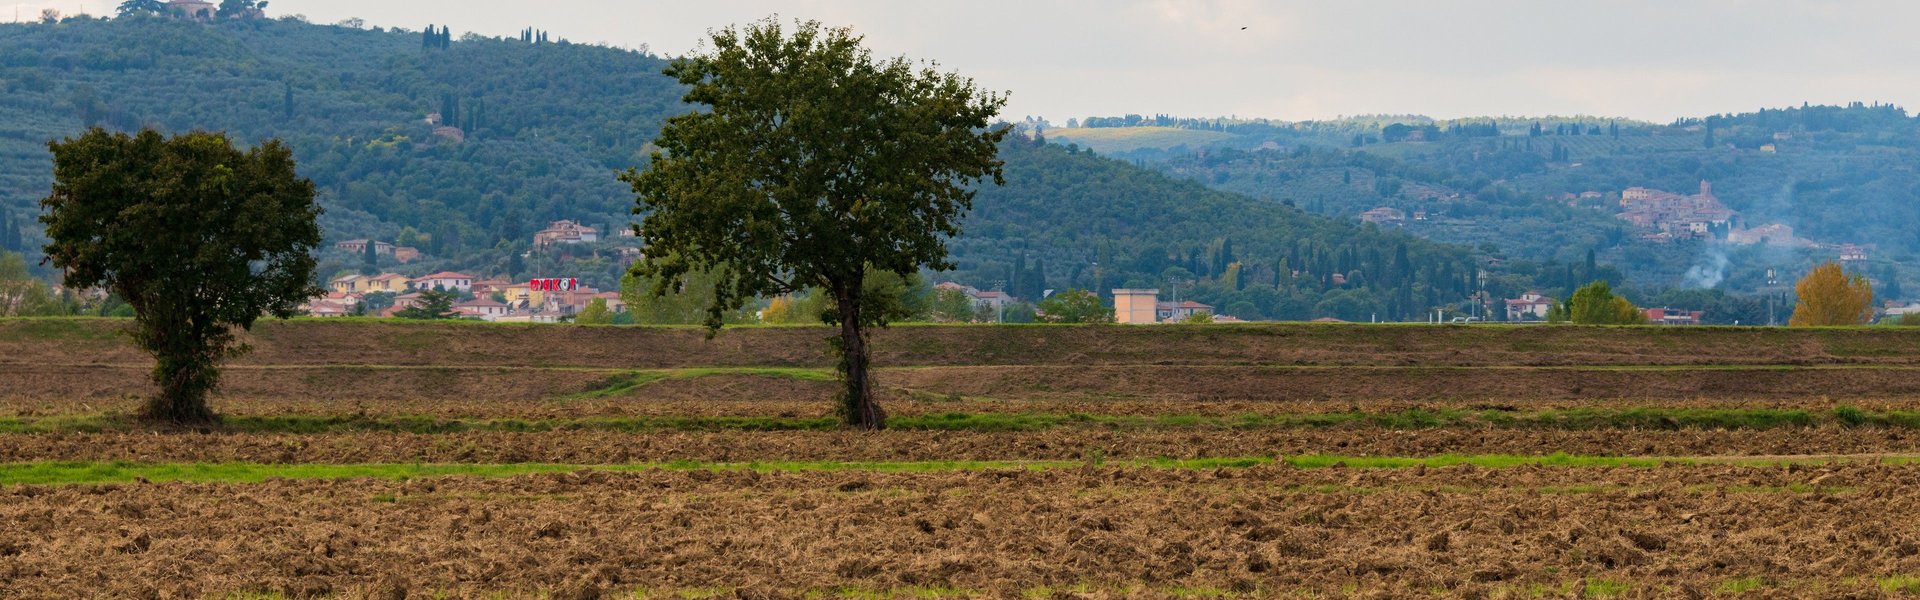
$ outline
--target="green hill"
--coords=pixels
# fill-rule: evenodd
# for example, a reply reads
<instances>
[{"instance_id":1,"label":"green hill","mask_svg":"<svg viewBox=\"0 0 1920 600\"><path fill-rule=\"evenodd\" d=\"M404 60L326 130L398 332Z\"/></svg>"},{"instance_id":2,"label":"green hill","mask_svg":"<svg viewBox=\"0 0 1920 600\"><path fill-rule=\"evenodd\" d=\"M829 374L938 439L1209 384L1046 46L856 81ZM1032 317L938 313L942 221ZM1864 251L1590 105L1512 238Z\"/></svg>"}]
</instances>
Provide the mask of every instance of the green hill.
<instances>
[{"instance_id":1,"label":"green hill","mask_svg":"<svg viewBox=\"0 0 1920 600\"><path fill-rule=\"evenodd\" d=\"M50 182L45 140L77 133L86 127L224 130L244 144L278 136L294 148L301 172L319 185L327 241L370 237L420 248L425 258L404 266L382 259L376 267L414 274L447 269L486 275L578 277L603 289L618 287L617 232L630 223L631 194L612 174L641 163L663 119L686 109L659 56L598 46L469 36L441 48L417 32L314 25L291 19L197 23L152 17L0 25L0 194L0 210L25 236L13 249L32 251L41 241L30 219ZM1342 222L1172 179L1125 163L1020 141L1006 145L1008 186L982 190L963 237L953 244L960 269L949 277L980 287L1002 286L1023 298L1064 287L1183 286L1183 294L1251 318L1337 316L1350 319L1411 317L1462 299L1480 275L1469 251ZM609 240L526 254L533 232L560 218L596 226ZM361 256L326 248L322 253L321 275L365 267ZM1211 139L1227 134L1166 128L1156 134Z\"/></svg>"},{"instance_id":2,"label":"green hill","mask_svg":"<svg viewBox=\"0 0 1920 600\"><path fill-rule=\"evenodd\" d=\"M1212 143L1181 148L1140 146L1111 153L1220 189L1300 206L1314 213L1345 219L1382 205L1431 217L1407 224L1407 232L1446 243L1496 247L1509 257L1541 262L1577 262L1590 252L1621 268L1632 282L1651 288L1699 285L1686 273L1704 268L1721 274L1719 287L1749 293L1766 287L1768 269L1793 278L1816 262L1836 259L1838 244L1868 247L1870 260L1854 265L1874 278L1886 300L1907 299L1902 293L1920 281L1920 193L1920 122L1896 106L1855 103L1844 106L1802 106L1655 124L1597 117L1464 119L1444 123L1417 116L1384 116L1302 123L1163 118L1113 130L1189 127L1200 133L1229 136ZM1730 246L1712 241L1643 239L1644 231L1616 218L1620 190L1638 186L1691 194L1704 179L1712 183L1716 196L1748 226L1782 223L1823 248L1794 249ZM1599 198L1568 198L1595 191Z\"/></svg>"},{"instance_id":3,"label":"green hill","mask_svg":"<svg viewBox=\"0 0 1920 600\"><path fill-rule=\"evenodd\" d=\"M317 182L327 211L321 221L328 240L370 237L391 241L413 228L402 242L419 246L429 257L421 268L502 269L512 246L552 220L571 219L605 228L625 223L632 199L610 174L632 164L665 117L682 110L678 90L659 74L661 59L611 48L470 37L443 49L424 49L419 33L313 25L285 19L205 24L158 18L125 18L110 20L71 19L55 25L0 24L0 146L0 207L24 221L51 181L45 141L96 125L117 129L151 126L169 131L224 130L243 144L278 136L294 148L302 173ZM436 135L426 116L442 112L465 141ZM37 246L30 231L25 246Z\"/></svg>"}]
</instances>

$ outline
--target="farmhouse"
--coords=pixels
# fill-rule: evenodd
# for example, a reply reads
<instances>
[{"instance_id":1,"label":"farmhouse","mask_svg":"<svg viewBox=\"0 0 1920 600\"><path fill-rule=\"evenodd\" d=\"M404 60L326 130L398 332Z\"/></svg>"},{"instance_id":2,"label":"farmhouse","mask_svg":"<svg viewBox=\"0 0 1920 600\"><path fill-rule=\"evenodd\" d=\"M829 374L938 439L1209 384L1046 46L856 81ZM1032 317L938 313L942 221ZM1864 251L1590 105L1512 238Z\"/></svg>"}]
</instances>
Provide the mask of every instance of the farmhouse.
<instances>
[{"instance_id":1,"label":"farmhouse","mask_svg":"<svg viewBox=\"0 0 1920 600\"><path fill-rule=\"evenodd\" d=\"M210 21L216 16L216 7L214 3L203 0L168 0L166 7L168 13L187 19L199 21Z\"/></svg>"},{"instance_id":2,"label":"farmhouse","mask_svg":"<svg viewBox=\"0 0 1920 600\"><path fill-rule=\"evenodd\" d=\"M544 249L556 244L589 243L598 241L598 234L595 228L582 225L570 220L561 220L553 222L546 228L535 233L533 243L536 248Z\"/></svg>"},{"instance_id":3,"label":"farmhouse","mask_svg":"<svg viewBox=\"0 0 1920 600\"><path fill-rule=\"evenodd\" d=\"M476 296L489 296L494 293L502 291L511 285L511 282L501 279L485 279L483 280L476 280L472 282L468 292Z\"/></svg>"},{"instance_id":4,"label":"farmhouse","mask_svg":"<svg viewBox=\"0 0 1920 600\"><path fill-rule=\"evenodd\" d=\"M1389 207L1378 207L1360 213L1359 219L1364 222L1380 224L1402 224L1406 219L1405 213L1401 210Z\"/></svg>"},{"instance_id":5,"label":"farmhouse","mask_svg":"<svg viewBox=\"0 0 1920 600\"><path fill-rule=\"evenodd\" d=\"M1168 302L1156 303L1155 308L1156 316L1163 322L1176 322L1190 318L1197 314L1205 314L1210 315L1214 313L1213 306L1189 300L1176 303Z\"/></svg>"},{"instance_id":6,"label":"farmhouse","mask_svg":"<svg viewBox=\"0 0 1920 600\"><path fill-rule=\"evenodd\" d=\"M1555 302L1552 298L1547 297L1536 291L1528 291L1519 298L1505 300L1506 314L1506 321L1525 321L1546 320Z\"/></svg>"},{"instance_id":7,"label":"farmhouse","mask_svg":"<svg viewBox=\"0 0 1920 600\"><path fill-rule=\"evenodd\" d=\"M1177 322L1191 317L1196 314L1212 314L1216 312L1213 306L1193 301L1169 302L1161 302L1157 301L1158 289L1114 289L1115 323L1130 324L1139 324L1169 322Z\"/></svg>"},{"instance_id":8,"label":"farmhouse","mask_svg":"<svg viewBox=\"0 0 1920 600\"><path fill-rule=\"evenodd\" d=\"M463 318L475 318L488 321L494 321L508 314L508 308L506 304L494 301L488 298L479 298L474 300L463 302L453 305L453 310Z\"/></svg>"},{"instance_id":9,"label":"farmhouse","mask_svg":"<svg viewBox=\"0 0 1920 600\"><path fill-rule=\"evenodd\" d=\"M455 272L439 272L410 280L409 285L415 289L430 290L469 291L473 284L473 278L467 275Z\"/></svg>"},{"instance_id":10,"label":"farmhouse","mask_svg":"<svg viewBox=\"0 0 1920 600\"><path fill-rule=\"evenodd\" d=\"M358 293L367 291L367 282L371 277L356 274L352 274L336 278L329 282L329 287L331 291L339 293Z\"/></svg>"},{"instance_id":11,"label":"farmhouse","mask_svg":"<svg viewBox=\"0 0 1920 600\"><path fill-rule=\"evenodd\" d=\"M969 294L977 306L985 307L996 312L1002 310L1005 306L1013 301L1013 297L1003 292L997 291L976 291Z\"/></svg>"},{"instance_id":12,"label":"farmhouse","mask_svg":"<svg viewBox=\"0 0 1920 600\"><path fill-rule=\"evenodd\" d=\"M338 241L334 246L337 249L353 253L364 253L366 246L370 243L374 246L376 255L383 255L390 256L394 254L394 245L387 242L371 241L364 239Z\"/></svg>"},{"instance_id":13,"label":"farmhouse","mask_svg":"<svg viewBox=\"0 0 1920 600\"><path fill-rule=\"evenodd\" d=\"M397 273L384 273L367 278L361 291L366 292L389 292L398 294L407 292L410 288L410 279Z\"/></svg>"},{"instance_id":14,"label":"farmhouse","mask_svg":"<svg viewBox=\"0 0 1920 600\"><path fill-rule=\"evenodd\" d=\"M1666 308L1647 308L1642 310L1649 324L1660 325L1699 325L1703 323L1704 311L1691 311Z\"/></svg>"}]
</instances>

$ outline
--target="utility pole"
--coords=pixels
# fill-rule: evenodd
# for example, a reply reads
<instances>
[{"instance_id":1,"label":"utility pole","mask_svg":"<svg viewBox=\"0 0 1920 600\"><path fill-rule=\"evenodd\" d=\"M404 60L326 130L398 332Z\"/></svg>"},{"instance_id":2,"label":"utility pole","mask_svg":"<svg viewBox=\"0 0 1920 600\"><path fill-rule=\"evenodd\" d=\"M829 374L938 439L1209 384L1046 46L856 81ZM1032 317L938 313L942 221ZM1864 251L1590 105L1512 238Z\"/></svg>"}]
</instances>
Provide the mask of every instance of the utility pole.
<instances>
[{"instance_id":1,"label":"utility pole","mask_svg":"<svg viewBox=\"0 0 1920 600\"><path fill-rule=\"evenodd\" d=\"M1004 323L1004 310L1006 302L1004 297L1000 301L995 304L996 310L996 323ZM1005 292L1006 280L997 280L995 290L1001 292L1004 296Z\"/></svg>"},{"instance_id":2,"label":"utility pole","mask_svg":"<svg viewBox=\"0 0 1920 600\"><path fill-rule=\"evenodd\" d=\"M1768 326L1778 326L1776 301L1779 292L1773 289L1778 284L1775 269L1768 269L1766 273L1768 290Z\"/></svg>"}]
</instances>

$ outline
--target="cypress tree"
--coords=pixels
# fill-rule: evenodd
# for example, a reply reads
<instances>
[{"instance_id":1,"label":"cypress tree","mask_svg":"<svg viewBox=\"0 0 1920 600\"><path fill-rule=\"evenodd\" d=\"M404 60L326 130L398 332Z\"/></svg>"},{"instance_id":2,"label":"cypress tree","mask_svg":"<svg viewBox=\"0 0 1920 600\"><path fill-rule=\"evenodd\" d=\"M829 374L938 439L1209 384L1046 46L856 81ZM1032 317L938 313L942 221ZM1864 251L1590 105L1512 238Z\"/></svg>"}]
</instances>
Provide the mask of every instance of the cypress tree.
<instances>
[{"instance_id":1,"label":"cypress tree","mask_svg":"<svg viewBox=\"0 0 1920 600\"><path fill-rule=\"evenodd\" d=\"M366 241L363 251L364 271L369 275L378 273L378 263L376 245L375 241L369 237Z\"/></svg>"}]
</instances>

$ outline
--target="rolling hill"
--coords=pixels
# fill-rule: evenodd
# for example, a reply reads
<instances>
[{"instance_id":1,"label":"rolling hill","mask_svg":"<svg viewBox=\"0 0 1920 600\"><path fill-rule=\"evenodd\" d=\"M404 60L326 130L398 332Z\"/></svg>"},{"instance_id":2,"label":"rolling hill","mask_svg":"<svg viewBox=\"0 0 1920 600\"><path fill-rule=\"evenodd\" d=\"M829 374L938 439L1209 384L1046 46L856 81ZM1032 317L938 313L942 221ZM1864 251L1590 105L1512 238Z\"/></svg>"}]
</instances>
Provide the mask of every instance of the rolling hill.
<instances>
[{"instance_id":1,"label":"rolling hill","mask_svg":"<svg viewBox=\"0 0 1920 600\"><path fill-rule=\"evenodd\" d=\"M657 56L607 47L469 36L446 45L426 44L420 32L309 24L292 18L196 23L154 16L0 25L0 203L0 209L23 233L16 250L32 251L41 240L30 219L50 180L45 141L91 127L225 130L242 144L278 137L293 147L302 172L320 187L326 240L373 238L420 248L423 258L405 266L383 259L377 267L415 274L448 269L517 277L566 275L605 289L615 288L621 271L612 234L630 223L631 194L612 174L641 163L663 119L688 109ZM945 277L1030 297L1063 287L1184 286L1184 295L1248 318L1403 318L1457 302L1484 282L1474 252L1214 190L1114 160L1020 140L1005 145L1008 186L983 189L954 249L959 271ZM533 231L562 218L594 226L611 240L525 255ZM359 254L324 249L321 275L364 267ZM1494 290L1532 285L1532 280L1489 273ZM1169 132L1198 139L1218 137L1211 132Z\"/></svg>"},{"instance_id":2,"label":"rolling hill","mask_svg":"<svg viewBox=\"0 0 1920 600\"><path fill-rule=\"evenodd\" d=\"M1851 265L1873 277L1888 299L1905 299L1899 292L1920 282L1920 175L1912 166L1920 159L1920 122L1896 106L1856 103L1845 106L1804 106L1652 124L1599 117L1464 119L1444 123L1416 116L1368 117L1329 122L1282 123L1160 118L1148 119L1089 118L1102 124L1137 122L1142 126L1102 128L1151 130L1132 139L1166 141L1114 149L1110 153L1221 189L1298 206L1315 213L1344 219L1381 206L1429 217L1404 223L1407 232L1438 241L1499 249L1509 257L1541 262L1578 262L1589 252L1621 268L1632 282L1647 288L1699 286L1702 280L1716 281L1715 287L1748 293L1766 288L1769 269L1795 277L1816 262L1837 259L1841 244L1865 247L1870 258ZM1642 239L1646 232L1615 217L1620 191L1639 186L1691 194L1704 179L1745 227L1784 224L1816 247L1797 248L1737 246L1703 240ZM1196 128L1214 141L1190 145L1157 129ZM1720 277L1688 276L1704 267ZM1128 139L1124 133L1103 133L1106 138Z\"/></svg>"}]
</instances>

